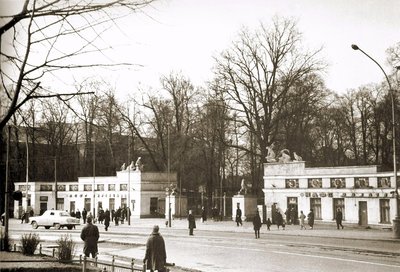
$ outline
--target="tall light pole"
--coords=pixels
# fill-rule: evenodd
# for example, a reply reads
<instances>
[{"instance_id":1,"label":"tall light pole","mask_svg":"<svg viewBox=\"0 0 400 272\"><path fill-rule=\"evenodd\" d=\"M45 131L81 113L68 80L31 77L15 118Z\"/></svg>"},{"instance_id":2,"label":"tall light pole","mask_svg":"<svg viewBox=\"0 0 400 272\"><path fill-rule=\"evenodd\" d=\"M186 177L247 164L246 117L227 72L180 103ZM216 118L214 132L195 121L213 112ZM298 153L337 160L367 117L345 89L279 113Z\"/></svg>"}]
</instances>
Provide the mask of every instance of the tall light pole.
<instances>
[{"instance_id":1,"label":"tall light pole","mask_svg":"<svg viewBox=\"0 0 400 272\"><path fill-rule=\"evenodd\" d=\"M397 177L397 171L396 148L396 133L395 125L396 127L395 108L395 99L394 90L391 86L390 81L386 73L379 63L365 52L356 45L352 44L351 46L353 50L357 50L361 52L375 63L381 70L385 76L386 79L389 86L389 92L391 99L392 123L392 133L393 155L393 165L395 189L395 194L394 192L395 200L395 206L396 204L395 210L396 212L395 217L393 220L393 230L394 238L400 238L400 222L399 201L399 197ZM400 69L397 66L396 69Z\"/></svg>"}]
</instances>

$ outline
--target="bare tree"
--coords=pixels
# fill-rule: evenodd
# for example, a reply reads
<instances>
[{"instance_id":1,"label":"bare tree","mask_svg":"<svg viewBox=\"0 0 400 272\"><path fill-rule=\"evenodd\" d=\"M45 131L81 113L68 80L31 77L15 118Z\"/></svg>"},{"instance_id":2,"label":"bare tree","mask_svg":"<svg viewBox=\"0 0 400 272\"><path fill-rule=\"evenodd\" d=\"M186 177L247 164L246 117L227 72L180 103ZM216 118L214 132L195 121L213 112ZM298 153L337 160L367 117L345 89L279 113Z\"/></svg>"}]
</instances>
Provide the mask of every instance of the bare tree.
<instances>
[{"instance_id":1,"label":"bare tree","mask_svg":"<svg viewBox=\"0 0 400 272\"><path fill-rule=\"evenodd\" d=\"M111 0L97 1L83 0L79 1L41 0L25 0L21 6L18 13L1 17L6 22L0 26L1 48L1 59L2 67L0 76L2 87L1 99L8 100L7 107L4 116L0 116L0 131L2 131L11 116L29 100L39 98L56 97L60 99L69 98L83 93L63 93L53 92L41 82L47 77L55 76L57 72L82 68L101 66L130 65L130 64L106 62L100 63L92 59L88 62L84 57L94 53L102 55L107 48L96 43L109 26L117 19L139 10L150 4L154 0Z\"/></svg>"},{"instance_id":2,"label":"bare tree","mask_svg":"<svg viewBox=\"0 0 400 272\"><path fill-rule=\"evenodd\" d=\"M247 151L256 165L251 167L258 170L255 174L252 170L253 178L253 185L257 186L261 172L261 163L265 162L266 152L266 147L277 140L276 136L280 126L279 116L289 91L295 83L311 73L319 71L325 65L317 57L319 50L310 53L302 50L301 34L297 29L295 21L287 19L274 18L271 28L261 24L261 28L253 33L245 29L240 33L238 41L234 42L232 48L225 51L216 60L215 76L221 83L221 89L226 97L229 104L247 128L248 140L254 144L247 146Z\"/></svg>"}]
</instances>

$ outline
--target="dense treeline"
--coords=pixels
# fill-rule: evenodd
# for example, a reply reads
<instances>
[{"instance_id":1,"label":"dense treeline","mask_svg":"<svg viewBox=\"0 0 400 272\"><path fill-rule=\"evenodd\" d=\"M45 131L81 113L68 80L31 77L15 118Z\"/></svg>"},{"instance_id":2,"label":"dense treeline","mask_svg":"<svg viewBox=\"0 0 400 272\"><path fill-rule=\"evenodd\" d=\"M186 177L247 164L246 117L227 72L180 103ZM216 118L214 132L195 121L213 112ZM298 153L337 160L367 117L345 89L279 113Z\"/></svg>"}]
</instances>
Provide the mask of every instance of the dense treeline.
<instances>
[{"instance_id":1,"label":"dense treeline","mask_svg":"<svg viewBox=\"0 0 400 272\"><path fill-rule=\"evenodd\" d=\"M293 151L302 156L309 166L327 166L376 164L391 170L393 161L391 102L386 81L361 87L341 95L327 89L321 75L327 65L319 57L319 50L309 51L303 49L302 37L293 20L275 18L270 26L262 25L256 30L243 29L230 47L215 58L214 77L206 86L194 86L188 78L179 73L172 73L161 78L161 88L154 90L126 90L130 95L126 101L119 101L112 87L101 80L91 79L77 85L76 90L95 93L64 101L54 98L43 100L32 100L23 107L8 124L12 126L11 176L13 181L25 181L26 143L29 142L29 180L55 180L55 166L58 180L76 180L78 176L92 176L95 167L96 175L114 175L123 163L128 164L141 156L145 171L167 171L169 161L171 171L178 172L178 186L184 190L198 191L200 187L206 188L207 195L218 194L223 179L223 192L236 192L240 187L240 179L245 178L254 191L261 195L263 165L266 161L267 147L273 146L278 157L280 150L288 149L293 158ZM388 50L389 62L398 64L400 43ZM395 89L400 87L394 71L390 78ZM400 110L396 104L396 115L400 117ZM399 92L395 92L396 100L399 101ZM400 127L397 121L397 130L400 135ZM3 130L3 139L7 137Z\"/></svg>"}]
</instances>

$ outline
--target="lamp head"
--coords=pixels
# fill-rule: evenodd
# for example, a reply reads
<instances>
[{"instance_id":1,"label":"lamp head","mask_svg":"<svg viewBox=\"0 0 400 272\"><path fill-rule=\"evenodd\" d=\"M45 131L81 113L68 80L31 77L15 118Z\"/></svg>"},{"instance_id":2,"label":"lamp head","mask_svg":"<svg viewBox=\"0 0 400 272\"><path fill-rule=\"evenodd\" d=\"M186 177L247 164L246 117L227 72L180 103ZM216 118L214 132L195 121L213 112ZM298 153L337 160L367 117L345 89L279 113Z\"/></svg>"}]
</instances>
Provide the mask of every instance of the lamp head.
<instances>
[{"instance_id":1,"label":"lamp head","mask_svg":"<svg viewBox=\"0 0 400 272\"><path fill-rule=\"evenodd\" d=\"M359 48L356 44L352 44L351 46L353 50L359 50Z\"/></svg>"}]
</instances>

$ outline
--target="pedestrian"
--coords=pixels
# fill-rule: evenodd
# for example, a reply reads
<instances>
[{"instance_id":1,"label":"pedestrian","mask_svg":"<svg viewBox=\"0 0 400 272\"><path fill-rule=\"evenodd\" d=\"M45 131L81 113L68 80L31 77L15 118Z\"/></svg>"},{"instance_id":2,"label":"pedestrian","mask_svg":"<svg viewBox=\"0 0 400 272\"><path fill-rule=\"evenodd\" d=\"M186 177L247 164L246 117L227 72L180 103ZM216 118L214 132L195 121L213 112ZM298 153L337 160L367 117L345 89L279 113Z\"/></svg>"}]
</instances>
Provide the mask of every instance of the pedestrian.
<instances>
[{"instance_id":1,"label":"pedestrian","mask_svg":"<svg viewBox=\"0 0 400 272\"><path fill-rule=\"evenodd\" d=\"M193 235L193 229L197 228L196 227L195 218L192 213L192 210L189 210L188 219L189 235Z\"/></svg>"},{"instance_id":2,"label":"pedestrian","mask_svg":"<svg viewBox=\"0 0 400 272\"><path fill-rule=\"evenodd\" d=\"M202 212L201 216L203 224L207 219L207 212L204 206L202 208Z\"/></svg>"},{"instance_id":3,"label":"pedestrian","mask_svg":"<svg viewBox=\"0 0 400 272\"><path fill-rule=\"evenodd\" d=\"M343 215L341 209L339 208L337 209L336 218L336 222L337 228L338 230L340 225L342 229L344 228L342 224Z\"/></svg>"},{"instance_id":4,"label":"pedestrian","mask_svg":"<svg viewBox=\"0 0 400 272\"><path fill-rule=\"evenodd\" d=\"M21 214L21 224L23 224L27 215L27 213L23 210Z\"/></svg>"},{"instance_id":5,"label":"pedestrian","mask_svg":"<svg viewBox=\"0 0 400 272\"><path fill-rule=\"evenodd\" d=\"M310 229L313 229L314 225L314 214L313 209L310 209L310 211L308 215L307 216L308 223L310 227Z\"/></svg>"},{"instance_id":6,"label":"pedestrian","mask_svg":"<svg viewBox=\"0 0 400 272\"><path fill-rule=\"evenodd\" d=\"M81 216L81 213L78 208L76 214L75 212L75 217L80 220Z\"/></svg>"},{"instance_id":7,"label":"pedestrian","mask_svg":"<svg viewBox=\"0 0 400 272\"><path fill-rule=\"evenodd\" d=\"M266 221L267 226L267 230L270 231L270 227L272 224L272 223L270 219L271 218L267 218L267 223Z\"/></svg>"},{"instance_id":8,"label":"pedestrian","mask_svg":"<svg viewBox=\"0 0 400 272\"><path fill-rule=\"evenodd\" d=\"M282 229L285 230L285 225L284 221L283 216L280 211L277 211L276 217L277 221L277 227L279 231L280 226L282 226Z\"/></svg>"},{"instance_id":9,"label":"pedestrian","mask_svg":"<svg viewBox=\"0 0 400 272\"><path fill-rule=\"evenodd\" d=\"M255 233L255 239L260 238L260 229L262 225L260 216L258 211L257 209L256 214L253 219L253 225Z\"/></svg>"},{"instance_id":10,"label":"pedestrian","mask_svg":"<svg viewBox=\"0 0 400 272\"><path fill-rule=\"evenodd\" d=\"M99 237L99 231L97 226L92 224L92 217L87 217L87 223L81 232L81 238L84 242L84 253L86 257L89 257L91 253L93 259L94 258L95 258L98 252L98 248L97 245Z\"/></svg>"},{"instance_id":11,"label":"pedestrian","mask_svg":"<svg viewBox=\"0 0 400 272\"><path fill-rule=\"evenodd\" d=\"M292 207L290 210L290 224L296 225L294 224L296 224L297 214L296 210Z\"/></svg>"},{"instance_id":12,"label":"pedestrian","mask_svg":"<svg viewBox=\"0 0 400 272\"><path fill-rule=\"evenodd\" d=\"M84 208L83 207L82 215L83 223L85 224L86 223L87 213L86 209Z\"/></svg>"},{"instance_id":13,"label":"pedestrian","mask_svg":"<svg viewBox=\"0 0 400 272\"><path fill-rule=\"evenodd\" d=\"M241 227L242 225L242 212L240 208L240 204L238 203L237 202L236 216L236 220L235 220L237 224L238 227L240 223Z\"/></svg>"},{"instance_id":14,"label":"pedestrian","mask_svg":"<svg viewBox=\"0 0 400 272\"><path fill-rule=\"evenodd\" d=\"M104 219L105 231L108 231L108 228L110 224L110 213L108 209L106 209L106 211L104 213Z\"/></svg>"},{"instance_id":15,"label":"pedestrian","mask_svg":"<svg viewBox=\"0 0 400 272\"><path fill-rule=\"evenodd\" d=\"M286 220L287 223L290 224L290 210L288 207L284 213Z\"/></svg>"},{"instance_id":16,"label":"pedestrian","mask_svg":"<svg viewBox=\"0 0 400 272\"><path fill-rule=\"evenodd\" d=\"M300 218L300 227L301 231L302 229L306 230L305 224L305 220L306 216L304 214L302 210L300 213L299 220Z\"/></svg>"},{"instance_id":17,"label":"pedestrian","mask_svg":"<svg viewBox=\"0 0 400 272\"><path fill-rule=\"evenodd\" d=\"M165 243L163 238L159 232L159 226L155 225L151 234L147 241L146 245L146 249L145 256L143 262L147 266L145 267L152 272L156 270L160 272L161 271L165 271L166 259L166 254Z\"/></svg>"}]
</instances>

